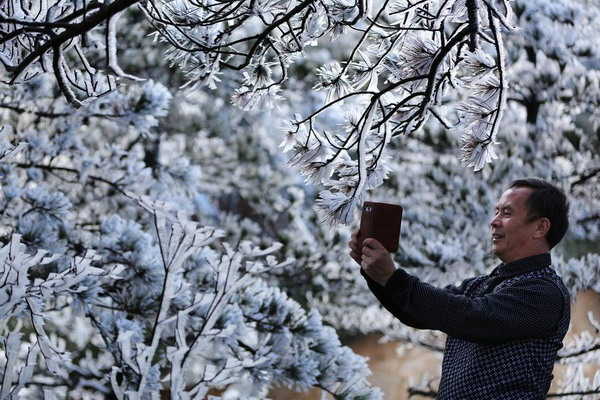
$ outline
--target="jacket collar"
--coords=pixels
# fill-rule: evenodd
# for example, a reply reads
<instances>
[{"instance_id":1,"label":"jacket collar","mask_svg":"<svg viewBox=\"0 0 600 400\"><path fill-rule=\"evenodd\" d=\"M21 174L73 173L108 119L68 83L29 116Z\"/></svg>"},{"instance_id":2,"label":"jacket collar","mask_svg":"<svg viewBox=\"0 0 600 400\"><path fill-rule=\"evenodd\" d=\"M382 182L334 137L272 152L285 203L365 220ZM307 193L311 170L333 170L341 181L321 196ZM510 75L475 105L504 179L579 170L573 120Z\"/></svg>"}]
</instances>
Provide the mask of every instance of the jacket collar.
<instances>
[{"instance_id":1,"label":"jacket collar","mask_svg":"<svg viewBox=\"0 0 600 400\"><path fill-rule=\"evenodd\" d=\"M551 259L550 252L527 257L508 263L503 263L496 267L491 274L493 276L505 276L516 275L535 270L550 266L551 264Z\"/></svg>"}]
</instances>

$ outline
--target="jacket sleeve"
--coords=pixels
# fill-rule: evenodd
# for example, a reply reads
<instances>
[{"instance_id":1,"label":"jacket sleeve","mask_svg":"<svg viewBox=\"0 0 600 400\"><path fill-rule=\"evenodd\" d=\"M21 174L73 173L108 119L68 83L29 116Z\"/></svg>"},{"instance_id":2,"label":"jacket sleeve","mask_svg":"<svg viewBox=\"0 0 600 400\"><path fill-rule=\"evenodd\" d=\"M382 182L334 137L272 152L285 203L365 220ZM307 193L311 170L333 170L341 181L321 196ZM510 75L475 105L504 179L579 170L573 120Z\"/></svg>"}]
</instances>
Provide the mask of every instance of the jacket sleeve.
<instances>
[{"instance_id":1,"label":"jacket sleeve","mask_svg":"<svg viewBox=\"0 0 600 400\"><path fill-rule=\"evenodd\" d=\"M440 330L453 337L474 342L487 343L500 342L542 336L556 330L564 309L564 299L560 290L553 282L543 279L524 281L479 297L471 298L464 296L464 290L471 280L466 281L459 287L437 288L422 281L399 268L383 287L363 273L371 290L386 309L405 324L416 328Z\"/></svg>"},{"instance_id":2,"label":"jacket sleeve","mask_svg":"<svg viewBox=\"0 0 600 400\"><path fill-rule=\"evenodd\" d=\"M381 285L367 275L365 271L361 268L361 273L367 282L369 288L382 305L386 309L403 323L409 326L420 329L427 329L427 327L419 324L417 320L408 312L405 312L400 302L396 301L391 290L387 290Z\"/></svg>"}]
</instances>

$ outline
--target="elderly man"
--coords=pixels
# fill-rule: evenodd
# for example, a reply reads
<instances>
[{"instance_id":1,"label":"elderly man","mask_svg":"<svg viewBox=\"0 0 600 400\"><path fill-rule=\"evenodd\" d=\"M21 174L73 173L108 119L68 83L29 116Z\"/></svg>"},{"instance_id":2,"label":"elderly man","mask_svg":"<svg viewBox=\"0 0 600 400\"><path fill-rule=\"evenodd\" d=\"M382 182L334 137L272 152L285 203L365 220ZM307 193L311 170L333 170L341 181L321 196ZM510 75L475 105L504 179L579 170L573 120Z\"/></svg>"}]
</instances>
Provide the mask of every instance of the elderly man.
<instances>
[{"instance_id":1,"label":"elderly man","mask_svg":"<svg viewBox=\"0 0 600 400\"><path fill-rule=\"evenodd\" d=\"M376 239L359 240L359 232L355 232L349 245L351 257L359 264L370 289L385 308L406 325L422 329L435 329L447 333L447 337L438 396L442 400L532 400L545 399L553 377L552 372L555 358L569 325L570 315L569 294L563 282L551 267L550 250L561 240L568 228L568 203L564 192L545 180L534 178L515 180L498 202L491 224L492 252L503 262L488 275L467 279L458 287L437 288L421 281L395 265L388 251Z\"/></svg>"}]
</instances>

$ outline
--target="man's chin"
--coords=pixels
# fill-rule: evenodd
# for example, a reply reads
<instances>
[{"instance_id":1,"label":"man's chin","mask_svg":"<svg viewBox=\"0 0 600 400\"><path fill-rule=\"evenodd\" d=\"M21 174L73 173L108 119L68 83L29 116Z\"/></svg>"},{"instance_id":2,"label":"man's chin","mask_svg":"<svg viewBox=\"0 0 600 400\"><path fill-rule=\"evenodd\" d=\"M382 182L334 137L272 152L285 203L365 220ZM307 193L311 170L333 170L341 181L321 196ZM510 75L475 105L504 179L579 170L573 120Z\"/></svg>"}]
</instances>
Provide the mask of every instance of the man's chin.
<instances>
[{"instance_id":1,"label":"man's chin","mask_svg":"<svg viewBox=\"0 0 600 400\"><path fill-rule=\"evenodd\" d=\"M499 249L496 245L492 244L490 252L492 254L499 258L501 258L501 249Z\"/></svg>"}]
</instances>

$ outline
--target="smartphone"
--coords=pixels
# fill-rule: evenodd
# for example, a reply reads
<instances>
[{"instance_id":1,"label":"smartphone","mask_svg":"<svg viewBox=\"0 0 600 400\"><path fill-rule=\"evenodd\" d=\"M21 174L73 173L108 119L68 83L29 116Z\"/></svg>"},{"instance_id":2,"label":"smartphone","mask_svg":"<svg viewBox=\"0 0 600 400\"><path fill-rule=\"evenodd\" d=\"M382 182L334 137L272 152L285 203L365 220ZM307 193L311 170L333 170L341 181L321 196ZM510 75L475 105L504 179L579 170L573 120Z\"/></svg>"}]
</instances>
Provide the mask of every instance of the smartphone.
<instances>
[{"instance_id":1,"label":"smartphone","mask_svg":"<svg viewBox=\"0 0 600 400\"><path fill-rule=\"evenodd\" d=\"M359 230L359 238L361 241L367 238L373 238L377 240L391 253L397 252L399 247L401 224L403 209L400 205L377 202L364 201Z\"/></svg>"}]
</instances>

